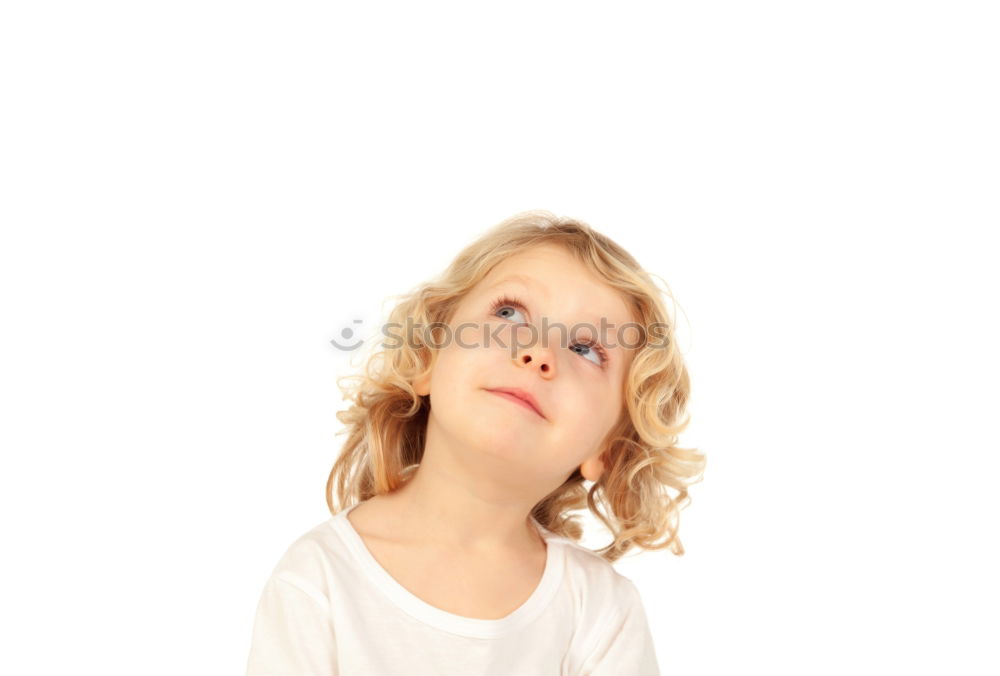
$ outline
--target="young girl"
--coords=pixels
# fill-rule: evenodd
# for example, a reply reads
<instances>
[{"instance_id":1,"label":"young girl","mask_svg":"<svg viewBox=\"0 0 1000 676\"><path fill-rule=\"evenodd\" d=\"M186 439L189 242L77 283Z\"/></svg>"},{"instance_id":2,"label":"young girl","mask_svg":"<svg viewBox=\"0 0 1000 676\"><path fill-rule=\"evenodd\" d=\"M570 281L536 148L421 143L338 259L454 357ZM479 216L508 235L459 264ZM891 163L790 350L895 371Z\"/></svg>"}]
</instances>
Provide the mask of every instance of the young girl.
<instances>
[{"instance_id":1,"label":"young girl","mask_svg":"<svg viewBox=\"0 0 1000 676\"><path fill-rule=\"evenodd\" d=\"M688 504L687 486L700 478L706 460L701 452L676 446L690 384L659 289L629 253L584 223L536 210L505 220L462 251L440 277L404 296L391 313L381 351L374 354L354 387L343 389L353 405L337 417L346 426L347 440L328 478L326 495L331 517L293 542L273 571L258 602L247 675L579 675L652 676L660 671L642 600L634 584L611 565L632 547L684 554L677 532L679 511ZM569 513L586 507L609 528L614 542L596 552L579 545L583 527Z\"/></svg>"}]
</instances>

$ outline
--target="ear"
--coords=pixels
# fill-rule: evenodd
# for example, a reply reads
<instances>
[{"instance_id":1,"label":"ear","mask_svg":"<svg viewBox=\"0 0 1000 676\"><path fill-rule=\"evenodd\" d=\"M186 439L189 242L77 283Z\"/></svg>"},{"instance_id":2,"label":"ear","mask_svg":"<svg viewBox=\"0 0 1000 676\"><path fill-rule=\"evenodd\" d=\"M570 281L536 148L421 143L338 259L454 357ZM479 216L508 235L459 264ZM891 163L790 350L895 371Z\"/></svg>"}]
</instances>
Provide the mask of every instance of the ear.
<instances>
[{"instance_id":1,"label":"ear","mask_svg":"<svg viewBox=\"0 0 1000 676\"><path fill-rule=\"evenodd\" d=\"M423 396L430 394L430 373L414 381L412 385L414 390L418 395Z\"/></svg>"},{"instance_id":2,"label":"ear","mask_svg":"<svg viewBox=\"0 0 1000 676\"><path fill-rule=\"evenodd\" d=\"M601 457L602 453L598 453L584 461L580 467L581 473L586 480L597 481L603 473L605 468Z\"/></svg>"}]
</instances>

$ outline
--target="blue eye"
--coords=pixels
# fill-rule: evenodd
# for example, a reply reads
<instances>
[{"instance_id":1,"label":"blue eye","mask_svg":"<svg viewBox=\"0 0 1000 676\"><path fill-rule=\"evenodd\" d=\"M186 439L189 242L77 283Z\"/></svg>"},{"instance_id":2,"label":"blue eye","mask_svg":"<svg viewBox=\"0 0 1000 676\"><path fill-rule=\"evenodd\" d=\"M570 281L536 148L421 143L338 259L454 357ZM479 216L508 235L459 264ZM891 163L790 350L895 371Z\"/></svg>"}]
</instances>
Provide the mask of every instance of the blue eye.
<instances>
[{"instance_id":1,"label":"blue eye","mask_svg":"<svg viewBox=\"0 0 1000 676\"><path fill-rule=\"evenodd\" d=\"M505 298L501 298L494 302L492 312L495 314L502 310L507 310L511 309L517 312L523 312L523 306L518 301ZM504 316L505 319L510 319L510 316Z\"/></svg>"},{"instance_id":2,"label":"blue eye","mask_svg":"<svg viewBox=\"0 0 1000 676\"><path fill-rule=\"evenodd\" d=\"M590 355L597 354L597 359L596 364L603 367L606 358L603 350L599 345L592 343L576 343L570 348L575 352L586 355ZM578 351L577 347L581 348Z\"/></svg>"},{"instance_id":3,"label":"blue eye","mask_svg":"<svg viewBox=\"0 0 1000 676\"><path fill-rule=\"evenodd\" d=\"M596 365L601 368L606 368L608 357L606 352L602 346L595 342L580 342L572 344L570 349L575 352L582 355L586 358L590 355L597 354L597 360L589 359ZM524 304L516 298L505 296L501 296L492 303L491 310L492 314L497 314L502 310L512 310L516 312L525 312ZM510 315L505 315L503 319L509 319Z\"/></svg>"}]
</instances>

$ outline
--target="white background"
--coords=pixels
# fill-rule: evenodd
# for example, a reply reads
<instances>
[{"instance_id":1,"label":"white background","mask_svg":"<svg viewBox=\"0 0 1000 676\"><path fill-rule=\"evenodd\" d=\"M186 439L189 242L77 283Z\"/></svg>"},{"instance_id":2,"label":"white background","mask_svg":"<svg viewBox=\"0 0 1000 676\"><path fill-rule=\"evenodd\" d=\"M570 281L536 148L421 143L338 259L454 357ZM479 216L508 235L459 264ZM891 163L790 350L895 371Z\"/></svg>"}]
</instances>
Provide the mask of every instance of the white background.
<instances>
[{"instance_id":1,"label":"white background","mask_svg":"<svg viewBox=\"0 0 1000 676\"><path fill-rule=\"evenodd\" d=\"M645 552L616 564L642 592L663 674L998 673L998 584L996 244L998 217L998 23L989 3L960 2L409 3L199 2L12 2L0 9L0 219L3 563L4 674L238 674L244 672L255 605L272 568L291 541L328 516L323 487L340 445L336 380L352 367L328 342L356 318L374 325L389 298L437 273L480 232L518 211L537 207L582 219L619 242L668 282L679 304L681 343L692 377L691 425L680 442L706 451L709 465L680 521L685 555Z\"/></svg>"}]
</instances>

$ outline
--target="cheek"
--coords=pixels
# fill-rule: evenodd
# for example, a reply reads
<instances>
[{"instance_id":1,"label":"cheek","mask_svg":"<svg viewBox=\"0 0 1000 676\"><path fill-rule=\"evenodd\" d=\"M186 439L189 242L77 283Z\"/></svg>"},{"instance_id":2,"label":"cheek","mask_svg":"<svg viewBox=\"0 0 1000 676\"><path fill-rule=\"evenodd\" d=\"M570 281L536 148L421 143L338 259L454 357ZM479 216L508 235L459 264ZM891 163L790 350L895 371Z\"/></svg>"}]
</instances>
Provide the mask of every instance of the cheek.
<instances>
[{"instance_id":1,"label":"cheek","mask_svg":"<svg viewBox=\"0 0 1000 676\"><path fill-rule=\"evenodd\" d=\"M574 388L567 388L559 398L559 409L562 419L559 427L568 446L588 449L593 445L599 443L616 419L615 405L607 394L588 393L582 386Z\"/></svg>"},{"instance_id":2,"label":"cheek","mask_svg":"<svg viewBox=\"0 0 1000 676\"><path fill-rule=\"evenodd\" d=\"M443 411L446 404L448 410L460 411L463 404L474 392L477 387L485 387L487 383L480 383L482 370L474 358L475 348L460 348L453 344L444 348L439 354L431 376L432 409L436 401L439 415Z\"/></svg>"}]
</instances>

